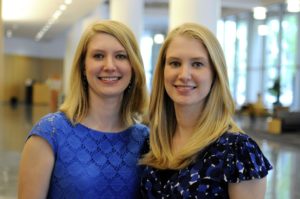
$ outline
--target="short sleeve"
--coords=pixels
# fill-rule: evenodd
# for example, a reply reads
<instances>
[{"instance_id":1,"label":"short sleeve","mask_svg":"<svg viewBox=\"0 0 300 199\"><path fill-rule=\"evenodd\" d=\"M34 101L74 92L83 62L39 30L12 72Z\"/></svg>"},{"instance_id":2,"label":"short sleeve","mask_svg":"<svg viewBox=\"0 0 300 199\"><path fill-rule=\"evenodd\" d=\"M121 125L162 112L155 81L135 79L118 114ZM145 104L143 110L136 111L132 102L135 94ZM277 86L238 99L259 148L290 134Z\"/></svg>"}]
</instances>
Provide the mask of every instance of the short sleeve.
<instances>
[{"instance_id":1,"label":"short sleeve","mask_svg":"<svg viewBox=\"0 0 300 199\"><path fill-rule=\"evenodd\" d=\"M244 134L239 134L235 135L233 134L227 139L228 143L228 150L224 161L225 165L224 174L224 182L236 183L247 180L255 179L259 179L265 177L272 168L271 164L264 155L257 144L253 139L248 136Z\"/></svg>"},{"instance_id":2,"label":"short sleeve","mask_svg":"<svg viewBox=\"0 0 300 199\"><path fill-rule=\"evenodd\" d=\"M57 143L56 139L58 130L59 123L61 119L61 116L57 113L52 113L43 117L34 125L29 134L27 138L27 141L31 136L35 135L39 136L46 140L50 145L55 154L57 150Z\"/></svg>"}]
</instances>

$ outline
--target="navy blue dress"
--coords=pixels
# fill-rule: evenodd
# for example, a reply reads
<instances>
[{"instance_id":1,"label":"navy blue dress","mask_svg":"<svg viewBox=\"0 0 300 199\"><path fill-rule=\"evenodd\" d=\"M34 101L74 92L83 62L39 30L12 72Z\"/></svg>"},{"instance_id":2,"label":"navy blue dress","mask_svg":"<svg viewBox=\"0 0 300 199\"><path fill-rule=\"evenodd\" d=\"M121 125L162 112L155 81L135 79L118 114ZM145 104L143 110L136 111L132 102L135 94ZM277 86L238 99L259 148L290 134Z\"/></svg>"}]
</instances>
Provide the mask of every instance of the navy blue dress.
<instances>
[{"instance_id":1,"label":"navy blue dress","mask_svg":"<svg viewBox=\"0 0 300 199\"><path fill-rule=\"evenodd\" d=\"M178 170L160 170L147 166L144 167L141 183L141 191L144 198L199 198L204 199L217 198L224 199L229 198L228 191L228 183L238 183L242 181L261 178L265 177L272 168L272 166L262 153L259 147L255 141L245 134L225 133L218 139L200 152L195 162L191 164L186 168Z\"/></svg>"},{"instance_id":2,"label":"navy blue dress","mask_svg":"<svg viewBox=\"0 0 300 199\"><path fill-rule=\"evenodd\" d=\"M49 199L101 199L129 199L140 198L139 194L140 175L141 171L137 164L143 144L148 136L149 130L146 126L140 124L136 124L121 132L113 133L100 132L79 124L73 126L62 112L58 112L49 114L42 118L33 128L29 136L35 135L40 136L48 142L52 149L55 157L55 162L50 181L50 185L47 197Z\"/></svg>"}]
</instances>

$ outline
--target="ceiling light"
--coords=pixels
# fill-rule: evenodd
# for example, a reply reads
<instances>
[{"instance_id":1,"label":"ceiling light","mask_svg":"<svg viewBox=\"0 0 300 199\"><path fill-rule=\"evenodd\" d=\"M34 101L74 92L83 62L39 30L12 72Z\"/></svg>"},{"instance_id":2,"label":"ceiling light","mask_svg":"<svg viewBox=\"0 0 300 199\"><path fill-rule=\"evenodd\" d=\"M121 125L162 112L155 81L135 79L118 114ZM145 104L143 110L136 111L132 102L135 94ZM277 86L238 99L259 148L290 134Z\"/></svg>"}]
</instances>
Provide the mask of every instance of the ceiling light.
<instances>
[{"instance_id":1,"label":"ceiling light","mask_svg":"<svg viewBox=\"0 0 300 199\"><path fill-rule=\"evenodd\" d=\"M154 38L154 42L157 44L162 44L164 40L164 35L162 34L155 34Z\"/></svg>"},{"instance_id":2,"label":"ceiling light","mask_svg":"<svg viewBox=\"0 0 300 199\"><path fill-rule=\"evenodd\" d=\"M300 0L287 0L287 11L290 12L300 12Z\"/></svg>"},{"instance_id":3,"label":"ceiling light","mask_svg":"<svg viewBox=\"0 0 300 199\"><path fill-rule=\"evenodd\" d=\"M65 4L61 4L63 5L60 5L59 9L62 11L66 10L67 6Z\"/></svg>"},{"instance_id":4,"label":"ceiling light","mask_svg":"<svg viewBox=\"0 0 300 199\"><path fill-rule=\"evenodd\" d=\"M57 19L62 15L62 11L61 10L57 10L57 12L56 10L52 17L55 19Z\"/></svg>"},{"instance_id":5,"label":"ceiling light","mask_svg":"<svg viewBox=\"0 0 300 199\"><path fill-rule=\"evenodd\" d=\"M254 19L260 20L264 20L266 17L267 9L264 7L254 7L253 10L253 15Z\"/></svg>"},{"instance_id":6,"label":"ceiling light","mask_svg":"<svg viewBox=\"0 0 300 199\"><path fill-rule=\"evenodd\" d=\"M30 9L24 9L24 7L27 7L28 2L26 2L23 0L2 0L2 20L4 21L8 21L27 20L31 18L32 16Z\"/></svg>"},{"instance_id":7,"label":"ceiling light","mask_svg":"<svg viewBox=\"0 0 300 199\"><path fill-rule=\"evenodd\" d=\"M72 0L66 0L64 1L66 5L68 5L72 3Z\"/></svg>"},{"instance_id":8,"label":"ceiling light","mask_svg":"<svg viewBox=\"0 0 300 199\"><path fill-rule=\"evenodd\" d=\"M66 3L61 5L60 6L53 14L48 21L43 27L37 34L35 37L36 42L37 41L41 40L41 39L45 34L58 19L63 13L64 10L66 10L67 6L64 4L69 4L72 3L72 0L65 0L65 2Z\"/></svg>"}]
</instances>

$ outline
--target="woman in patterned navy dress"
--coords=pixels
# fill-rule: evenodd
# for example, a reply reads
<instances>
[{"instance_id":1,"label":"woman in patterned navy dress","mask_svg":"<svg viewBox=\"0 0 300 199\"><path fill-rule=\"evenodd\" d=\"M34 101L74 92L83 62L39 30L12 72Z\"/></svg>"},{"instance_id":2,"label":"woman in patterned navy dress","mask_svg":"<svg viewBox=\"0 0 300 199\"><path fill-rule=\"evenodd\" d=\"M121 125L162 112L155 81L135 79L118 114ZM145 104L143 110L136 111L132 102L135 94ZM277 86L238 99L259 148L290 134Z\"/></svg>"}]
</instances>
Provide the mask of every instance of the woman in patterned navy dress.
<instances>
[{"instance_id":1,"label":"woman in patterned navy dress","mask_svg":"<svg viewBox=\"0 0 300 199\"><path fill-rule=\"evenodd\" d=\"M25 144L20 165L19 198L28 198L32 199L51 198L56 199L63 198L77 199L117 198L126 199L139 198L140 169L137 164L143 144L148 135L148 128L140 123L141 119L147 110L148 95L145 82L145 78L141 55L134 35L124 24L114 21L106 20L96 22L90 25L83 34L76 51L72 67L70 87L66 99L58 112L49 114L42 118L32 129Z\"/></svg>"},{"instance_id":2,"label":"woman in patterned navy dress","mask_svg":"<svg viewBox=\"0 0 300 199\"><path fill-rule=\"evenodd\" d=\"M264 198L266 186L266 176L272 167L268 160L263 155L255 141L245 134L233 120L234 108L234 102L229 90L225 59L220 45L214 35L205 27L192 23L186 23L170 32L161 48L153 79L153 85L150 100L149 116L150 122L150 139L144 155L140 161L143 171L141 185L141 191L144 198L203 198L260 199Z\"/></svg>"}]
</instances>

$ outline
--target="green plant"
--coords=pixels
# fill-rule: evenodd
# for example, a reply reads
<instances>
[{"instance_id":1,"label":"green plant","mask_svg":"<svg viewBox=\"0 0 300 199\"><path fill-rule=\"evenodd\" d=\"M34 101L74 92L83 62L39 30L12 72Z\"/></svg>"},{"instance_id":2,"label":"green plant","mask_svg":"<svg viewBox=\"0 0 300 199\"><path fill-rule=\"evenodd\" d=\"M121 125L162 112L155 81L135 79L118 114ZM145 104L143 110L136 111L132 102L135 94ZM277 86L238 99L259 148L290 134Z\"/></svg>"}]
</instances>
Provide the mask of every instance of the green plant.
<instances>
[{"instance_id":1,"label":"green plant","mask_svg":"<svg viewBox=\"0 0 300 199\"><path fill-rule=\"evenodd\" d=\"M281 95L280 86L280 78L278 78L280 77L276 78L272 87L268 89L271 94L276 97L276 102L275 100L274 104L280 104L280 93Z\"/></svg>"}]
</instances>

